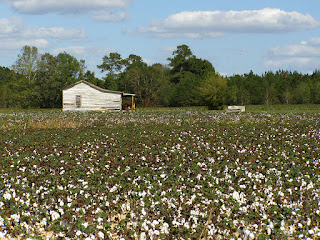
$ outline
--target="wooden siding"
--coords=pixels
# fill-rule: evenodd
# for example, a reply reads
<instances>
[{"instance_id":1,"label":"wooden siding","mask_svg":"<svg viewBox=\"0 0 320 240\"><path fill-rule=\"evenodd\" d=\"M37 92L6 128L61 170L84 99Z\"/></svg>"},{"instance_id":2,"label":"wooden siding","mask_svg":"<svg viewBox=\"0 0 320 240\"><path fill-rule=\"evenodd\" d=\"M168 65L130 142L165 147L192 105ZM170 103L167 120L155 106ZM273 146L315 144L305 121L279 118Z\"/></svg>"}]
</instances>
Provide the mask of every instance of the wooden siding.
<instances>
[{"instance_id":1,"label":"wooden siding","mask_svg":"<svg viewBox=\"0 0 320 240\"><path fill-rule=\"evenodd\" d=\"M63 110L117 110L121 110L122 106L122 92L113 92L101 91L95 88L83 81L76 84L69 88L63 90Z\"/></svg>"}]
</instances>

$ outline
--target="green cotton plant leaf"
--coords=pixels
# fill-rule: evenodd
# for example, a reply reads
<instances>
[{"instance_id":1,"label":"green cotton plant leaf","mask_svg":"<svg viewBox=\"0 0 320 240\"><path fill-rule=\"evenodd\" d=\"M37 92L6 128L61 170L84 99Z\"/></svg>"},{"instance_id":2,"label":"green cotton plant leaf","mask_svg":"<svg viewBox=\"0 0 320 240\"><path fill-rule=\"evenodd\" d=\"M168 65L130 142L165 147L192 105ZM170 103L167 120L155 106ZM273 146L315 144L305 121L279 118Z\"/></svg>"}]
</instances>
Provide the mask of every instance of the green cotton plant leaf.
<instances>
[{"instance_id":1,"label":"green cotton plant leaf","mask_svg":"<svg viewBox=\"0 0 320 240\"><path fill-rule=\"evenodd\" d=\"M16 129L7 129L0 136L0 231L8 237L19 234L36 237L44 231L60 238L89 238L120 237L169 239L178 238L184 239L245 237L282 239L286 238L316 238L319 232L317 228L320 219L319 198L319 162L320 119L318 114L287 114L247 113L231 114L186 108L187 109L149 110L133 113L52 113L35 112L11 116ZM82 127L59 128L20 128L19 122L44 122L51 118L81 119Z\"/></svg>"}]
</instances>

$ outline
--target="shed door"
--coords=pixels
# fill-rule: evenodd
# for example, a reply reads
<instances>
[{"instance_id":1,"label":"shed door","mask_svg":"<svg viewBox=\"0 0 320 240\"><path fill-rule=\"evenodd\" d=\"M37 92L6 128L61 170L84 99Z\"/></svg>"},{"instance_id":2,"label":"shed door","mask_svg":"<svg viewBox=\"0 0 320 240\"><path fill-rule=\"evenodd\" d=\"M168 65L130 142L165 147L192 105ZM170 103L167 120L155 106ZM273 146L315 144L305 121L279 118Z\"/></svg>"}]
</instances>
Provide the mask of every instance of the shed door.
<instances>
[{"instance_id":1,"label":"shed door","mask_svg":"<svg viewBox=\"0 0 320 240\"><path fill-rule=\"evenodd\" d=\"M81 108L81 95L76 95L76 106L77 108Z\"/></svg>"}]
</instances>

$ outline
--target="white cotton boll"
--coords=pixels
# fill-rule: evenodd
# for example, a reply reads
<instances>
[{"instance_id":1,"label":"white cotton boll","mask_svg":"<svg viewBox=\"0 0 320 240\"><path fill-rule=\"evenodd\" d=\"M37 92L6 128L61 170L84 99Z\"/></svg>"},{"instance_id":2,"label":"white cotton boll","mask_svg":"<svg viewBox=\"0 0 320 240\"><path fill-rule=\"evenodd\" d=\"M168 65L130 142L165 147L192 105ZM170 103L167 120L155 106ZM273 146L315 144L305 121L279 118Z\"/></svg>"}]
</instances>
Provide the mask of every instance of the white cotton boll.
<instances>
[{"instance_id":1,"label":"white cotton boll","mask_svg":"<svg viewBox=\"0 0 320 240\"><path fill-rule=\"evenodd\" d=\"M58 209L58 210L61 215L63 215L64 214L64 210L61 208Z\"/></svg>"},{"instance_id":2,"label":"white cotton boll","mask_svg":"<svg viewBox=\"0 0 320 240\"><path fill-rule=\"evenodd\" d=\"M141 211L142 215L146 215L146 212L144 208L143 207Z\"/></svg>"},{"instance_id":3,"label":"white cotton boll","mask_svg":"<svg viewBox=\"0 0 320 240\"><path fill-rule=\"evenodd\" d=\"M272 231L273 230L269 227L267 227L267 235L271 235Z\"/></svg>"},{"instance_id":4,"label":"white cotton boll","mask_svg":"<svg viewBox=\"0 0 320 240\"><path fill-rule=\"evenodd\" d=\"M169 224L165 222L166 223L162 223L164 224L160 227L160 231L165 234L169 234Z\"/></svg>"},{"instance_id":5,"label":"white cotton boll","mask_svg":"<svg viewBox=\"0 0 320 240\"><path fill-rule=\"evenodd\" d=\"M153 220L152 224L151 222L152 227L154 227L158 225L159 223L159 221L157 220Z\"/></svg>"},{"instance_id":6,"label":"white cotton boll","mask_svg":"<svg viewBox=\"0 0 320 240\"><path fill-rule=\"evenodd\" d=\"M98 237L102 239L104 239L104 233L100 231L98 233Z\"/></svg>"},{"instance_id":7,"label":"white cotton boll","mask_svg":"<svg viewBox=\"0 0 320 240\"><path fill-rule=\"evenodd\" d=\"M190 227L188 222L185 222L184 225L184 227L189 229Z\"/></svg>"},{"instance_id":8,"label":"white cotton boll","mask_svg":"<svg viewBox=\"0 0 320 240\"><path fill-rule=\"evenodd\" d=\"M146 233L144 232L142 232L140 236L140 240L147 240Z\"/></svg>"},{"instance_id":9,"label":"white cotton boll","mask_svg":"<svg viewBox=\"0 0 320 240\"><path fill-rule=\"evenodd\" d=\"M50 211L52 221L54 221L59 218L60 218L60 214L58 212L54 211Z\"/></svg>"},{"instance_id":10,"label":"white cotton boll","mask_svg":"<svg viewBox=\"0 0 320 240\"><path fill-rule=\"evenodd\" d=\"M44 226L43 227L47 225L47 219L45 218L43 218L40 223L40 226Z\"/></svg>"},{"instance_id":11,"label":"white cotton boll","mask_svg":"<svg viewBox=\"0 0 320 240\"><path fill-rule=\"evenodd\" d=\"M240 197L239 193L236 191L234 191L232 195L234 199L238 201Z\"/></svg>"},{"instance_id":12,"label":"white cotton boll","mask_svg":"<svg viewBox=\"0 0 320 240\"><path fill-rule=\"evenodd\" d=\"M9 200L13 197L12 196L9 192L5 192L5 195L4 193L3 197L5 200Z\"/></svg>"},{"instance_id":13,"label":"white cotton boll","mask_svg":"<svg viewBox=\"0 0 320 240\"><path fill-rule=\"evenodd\" d=\"M314 234L314 230L311 229L309 230L308 231L309 234Z\"/></svg>"},{"instance_id":14,"label":"white cotton boll","mask_svg":"<svg viewBox=\"0 0 320 240\"><path fill-rule=\"evenodd\" d=\"M253 240L255 238L254 233L250 232L248 238L248 239Z\"/></svg>"},{"instance_id":15,"label":"white cotton boll","mask_svg":"<svg viewBox=\"0 0 320 240\"><path fill-rule=\"evenodd\" d=\"M307 186L307 190L315 188L314 187L312 182L311 181Z\"/></svg>"},{"instance_id":16,"label":"white cotton boll","mask_svg":"<svg viewBox=\"0 0 320 240\"><path fill-rule=\"evenodd\" d=\"M143 229L147 231L149 230L148 224L144 221L142 224Z\"/></svg>"},{"instance_id":17,"label":"white cotton boll","mask_svg":"<svg viewBox=\"0 0 320 240\"><path fill-rule=\"evenodd\" d=\"M311 224L312 223L310 218L308 218L307 221L307 225L310 226Z\"/></svg>"},{"instance_id":18,"label":"white cotton boll","mask_svg":"<svg viewBox=\"0 0 320 240\"><path fill-rule=\"evenodd\" d=\"M13 219L15 222L19 222L20 216L20 215L18 212L17 214L13 214L10 216L12 220Z\"/></svg>"}]
</instances>

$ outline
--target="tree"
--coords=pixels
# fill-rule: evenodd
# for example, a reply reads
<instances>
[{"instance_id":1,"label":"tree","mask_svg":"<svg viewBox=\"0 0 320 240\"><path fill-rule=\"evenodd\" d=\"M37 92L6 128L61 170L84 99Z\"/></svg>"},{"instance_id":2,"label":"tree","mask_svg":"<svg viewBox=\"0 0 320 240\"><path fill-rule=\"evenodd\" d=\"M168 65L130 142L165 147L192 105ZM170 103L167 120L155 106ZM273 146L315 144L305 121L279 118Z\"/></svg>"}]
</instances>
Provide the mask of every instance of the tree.
<instances>
[{"instance_id":1,"label":"tree","mask_svg":"<svg viewBox=\"0 0 320 240\"><path fill-rule=\"evenodd\" d=\"M159 100L160 94L163 94L164 89L167 85L166 79L163 73L162 69L155 66L150 66L144 65L142 66L133 66L126 69L125 74L123 79L123 83L126 88L125 91L134 92L139 102L145 107L149 107L155 105Z\"/></svg>"},{"instance_id":2,"label":"tree","mask_svg":"<svg viewBox=\"0 0 320 240\"><path fill-rule=\"evenodd\" d=\"M61 96L60 98L61 92L61 81L58 81L57 70L58 62L56 58L48 53L44 53L46 54L41 55L40 61L38 63L38 77L36 82L39 93L40 103L40 108L52 108L61 106Z\"/></svg>"},{"instance_id":3,"label":"tree","mask_svg":"<svg viewBox=\"0 0 320 240\"><path fill-rule=\"evenodd\" d=\"M171 106L195 106L200 104L200 100L197 77L196 75L190 72L185 72L182 76L178 84L173 84L173 90L172 97L170 103Z\"/></svg>"},{"instance_id":4,"label":"tree","mask_svg":"<svg viewBox=\"0 0 320 240\"><path fill-rule=\"evenodd\" d=\"M305 82L301 81L298 85L294 92L294 96L296 103L301 104L309 104L311 101L311 91L309 86L307 82Z\"/></svg>"},{"instance_id":5,"label":"tree","mask_svg":"<svg viewBox=\"0 0 320 240\"><path fill-rule=\"evenodd\" d=\"M215 74L215 69L209 61L198 58L195 56L187 45L179 45L176 50L172 53L173 57L167 59L170 61L169 66L171 66L170 82L173 84L172 87L173 91L172 94L172 98L170 102L170 106L193 106L201 104L201 100L199 96L199 88L203 83L206 78L211 74Z\"/></svg>"},{"instance_id":6,"label":"tree","mask_svg":"<svg viewBox=\"0 0 320 240\"><path fill-rule=\"evenodd\" d=\"M125 68L137 67L135 66L139 67L143 67L148 65L143 61L141 57L133 54L130 54L129 57L123 60L123 64L127 67Z\"/></svg>"},{"instance_id":7,"label":"tree","mask_svg":"<svg viewBox=\"0 0 320 240\"><path fill-rule=\"evenodd\" d=\"M87 70L83 77L84 80L93 84L102 88L104 88L104 81L96 77L95 78L95 73L88 70L88 72Z\"/></svg>"},{"instance_id":8,"label":"tree","mask_svg":"<svg viewBox=\"0 0 320 240\"><path fill-rule=\"evenodd\" d=\"M105 87L111 90L118 90L119 88L119 76L120 70L128 63L122 59L120 54L113 52L115 53L110 53L109 56L104 56L103 58L103 62L102 64L97 66L101 71L102 72L108 72L106 77L105 80Z\"/></svg>"},{"instance_id":9,"label":"tree","mask_svg":"<svg viewBox=\"0 0 320 240\"><path fill-rule=\"evenodd\" d=\"M61 82L63 83L63 87L67 85L71 84L77 81L83 77L86 68L85 63L85 61L83 60L78 61L76 58L69 54L65 52L61 53L59 53L56 57L57 63L56 72L59 77Z\"/></svg>"},{"instance_id":10,"label":"tree","mask_svg":"<svg viewBox=\"0 0 320 240\"><path fill-rule=\"evenodd\" d=\"M211 110L214 109L222 109L223 104L225 103L225 99L227 84L227 80L224 78L218 75L214 74L211 74L206 80L201 87L199 87L200 94L203 98L206 104Z\"/></svg>"},{"instance_id":11,"label":"tree","mask_svg":"<svg viewBox=\"0 0 320 240\"><path fill-rule=\"evenodd\" d=\"M171 82L175 83L179 83L185 72L188 71L186 64L189 59L195 57L192 53L190 49L187 45L179 45L181 46L177 46L177 50L176 50L171 54L175 57L169 58L166 60L170 61L169 66L171 66Z\"/></svg>"},{"instance_id":12,"label":"tree","mask_svg":"<svg viewBox=\"0 0 320 240\"><path fill-rule=\"evenodd\" d=\"M170 61L169 65L172 67L174 72L178 72L182 73L184 70L184 65L187 60L193 57L194 57L191 50L190 49L187 45L184 44L176 47L178 48L171 54L175 57L166 59Z\"/></svg>"},{"instance_id":13,"label":"tree","mask_svg":"<svg viewBox=\"0 0 320 240\"><path fill-rule=\"evenodd\" d=\"M8 68L4 67L0 67L0 108L4 108L9 106L8 104L10 100L10 90L8 86L10 82L16 82L17 80L17 74L12 70Z\"/></svg>"},{"instance_id":14,"label":"tree","mask_svg":"<svg viewBox=\"0 0 320 240\"><path fill-rule=\"evenodd\" d=\"M33 46L31 47L26 45L22 48L20 53L18 56L18 58L12 68L16 73L26 76L29 82L30 83L34 82L34 81L36 77L36 72L38 65L38 63L40 56L37 48Z\"/></svg>"},{"instance_id":15,"label":"tree","mask_svg":"<svg viewBox=\"0 0 320 240\"><path fill-rule=\"evenodd\" d=\"M232 105L236 105L238 101L238 96L237 98L239 90L237 86L238 85L232 85L231 86L230 81L227 81L227 87L226 100L227 104Z\"/></svg>"}]
</instances>

